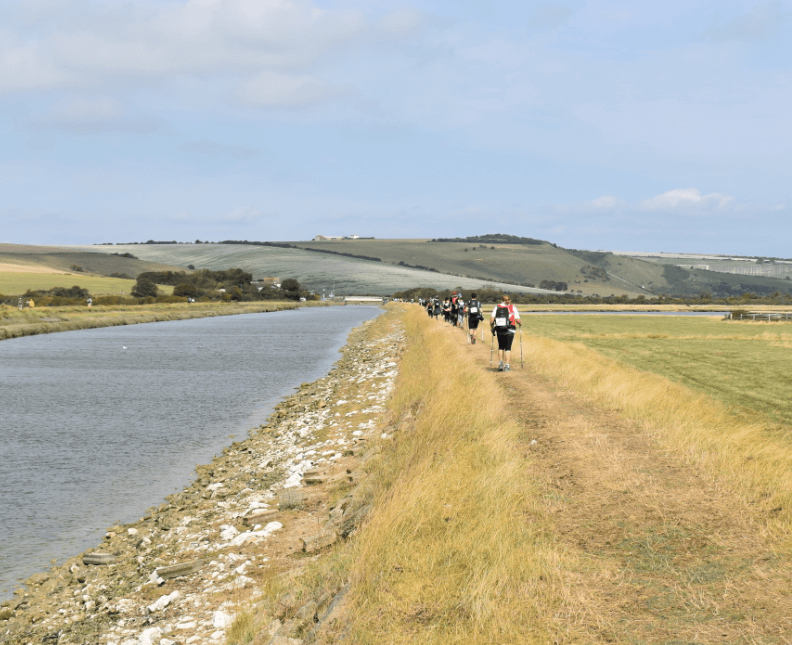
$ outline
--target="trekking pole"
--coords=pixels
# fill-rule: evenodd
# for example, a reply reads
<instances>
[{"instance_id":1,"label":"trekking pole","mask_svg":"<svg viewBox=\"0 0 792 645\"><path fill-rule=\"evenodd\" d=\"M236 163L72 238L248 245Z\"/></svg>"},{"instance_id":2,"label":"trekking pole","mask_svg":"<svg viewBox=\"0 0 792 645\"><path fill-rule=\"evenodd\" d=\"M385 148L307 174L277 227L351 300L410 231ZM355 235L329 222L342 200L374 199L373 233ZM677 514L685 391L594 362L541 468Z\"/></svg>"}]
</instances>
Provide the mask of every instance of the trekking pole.
<instances>
[{"instance_id":1,"label":"trekking pole","mask_svg":"<svg viewBox=\"0 0 792 645\"><path fill-rule=\"evenodd\" d=\"M467 343L471 345L471 340L469 332L468 323L468 317L467 315L464 319L464 324L465 334L467 339Z\"/></svg>"},{"instance_id":2,"label":"trekking pole","mask_svg":"<svg viewBox=\"0 0 792 645\"><path fill-rule=\"evenodd\" d=\"M521 364L521 368L524 369L523 353L522 336L521 325L520 327L520 352Z\"/></svg>"},{"instance_id":3,"label":"trekking pole","mask_svg":"<svg viewBox=\"0 0 792 645\"><path fill-rule=\"evenodd\" d=\"M491 344L490 361L490 365L492 365L493 358L494 340L494 334L491 329ZM483 335L483 331L482 329L482 333Z\"/></svg>"}]
</instances>

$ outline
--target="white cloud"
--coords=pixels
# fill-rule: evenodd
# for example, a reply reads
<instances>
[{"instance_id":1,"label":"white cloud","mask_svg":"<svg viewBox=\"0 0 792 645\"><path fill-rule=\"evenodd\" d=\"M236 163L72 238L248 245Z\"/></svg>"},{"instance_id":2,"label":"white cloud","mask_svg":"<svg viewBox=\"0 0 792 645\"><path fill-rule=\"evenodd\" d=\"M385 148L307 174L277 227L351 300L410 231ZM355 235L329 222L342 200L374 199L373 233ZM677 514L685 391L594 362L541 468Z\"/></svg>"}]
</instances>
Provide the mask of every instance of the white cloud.
<instances>
[{"instance_id":1,"label":"white cloud","mask_svg":"<svg viewBox=\"0 0 792 645\"><path fill-rule=\"evenodd\" d=\"M327 62L332 53L383 35L389 38L409 33L420 24L420 15L407 11L394 12L375 25L368 22L360 11L322 9L306 0L185 0L167 3L149 2L66 3L51 7L49 18L36 17L34 9L48 0L30 0L27 16L1 16L19 24L0 30L0 93L63 88L140 87L182 77L220 77L243 84L250 93L268 77L282 77L276 93L259 92L257 104L269 106L287 105L314 101L336 94L327 83L304 76L306 68ZM44 22L46 29L27 30L22 23L36 19ZM286 78L295 75L290 85Z\"/></svg>"},{"instance_id":2,"label":"white cloud","mask_svg":"<svg viewBox=\"0 0 792 645\"><path fill-rule=\"evenodd\" d=\"M352 90L347 87L334 86L314 77L289 75L273 72L265 72L247 82L237 91L236 96L241 102L253 106L269 108L292 107L300 107L323 102L350 94Z\"/></svg>"},{"instance_id":3,"label":"white cloud","mask_svg":"<svg viewBox=\"0 0 792 645\"><path fill-rule=\"evenodd\" d=\"M734 198L717 193L703 195L695 188L675 189L641 201L639 207L644 210L661 210L666 211L689 210L702 210L723 209L734 204Z\"/></svg>"}]
</instances>

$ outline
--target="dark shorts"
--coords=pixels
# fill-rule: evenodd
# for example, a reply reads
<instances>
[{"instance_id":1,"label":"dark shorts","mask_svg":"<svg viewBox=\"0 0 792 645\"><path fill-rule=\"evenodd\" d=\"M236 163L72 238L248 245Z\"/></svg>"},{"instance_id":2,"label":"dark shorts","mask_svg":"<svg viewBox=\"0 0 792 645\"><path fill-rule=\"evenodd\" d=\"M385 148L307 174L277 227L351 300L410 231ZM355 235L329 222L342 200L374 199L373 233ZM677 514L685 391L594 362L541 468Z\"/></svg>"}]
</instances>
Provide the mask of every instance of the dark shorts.
<instances>
[{"instance_id":1,"label":"dark shorts","mask_svg":"<svg viewBox=\"0 0 792 645\"><path fill-rule=\"evenodd\" d=\"M498 345L498 350L503 350L510 351L511 349L515 334L511 331L503 333L497 333Z\"/></svg>"},{"instance_id":2,"label":"dark shorts","mask_svg":"<svg viewBox=\"0 0 792 645\"><path fill-rule=\"evenodd\" d=\"M479 320L477 316L472 316L474 317L468 317L468 323L469 329L477 329L478 326L480 321Z\"/></svg>"}]
</instances>

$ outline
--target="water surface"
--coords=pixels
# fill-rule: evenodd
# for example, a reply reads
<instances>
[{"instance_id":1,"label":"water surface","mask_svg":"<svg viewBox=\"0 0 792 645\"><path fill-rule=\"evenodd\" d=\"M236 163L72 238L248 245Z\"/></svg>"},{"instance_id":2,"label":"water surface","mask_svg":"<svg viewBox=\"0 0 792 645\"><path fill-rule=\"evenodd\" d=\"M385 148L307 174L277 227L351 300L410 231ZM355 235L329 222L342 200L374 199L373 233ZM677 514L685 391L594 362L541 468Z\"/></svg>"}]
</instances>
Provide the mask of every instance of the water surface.
<instances>
[{"instance_id":1,"label":"water surface","mask_svg":"<svg viewBox=\"0 0 792 645\"><path fill-rule=\"evenodd\" d=\"M15 581L47 567L51 558L62 560L100 542L105 529L116 522L131 522L192 479L194 465L208 462L219 450L264 421L276 403L302 382L313 381L328 372L352 327L381 313L379 308L359 306L318 308L73 331L0 341L0 597L7 597Z\"/></svg>"}]
</instances>

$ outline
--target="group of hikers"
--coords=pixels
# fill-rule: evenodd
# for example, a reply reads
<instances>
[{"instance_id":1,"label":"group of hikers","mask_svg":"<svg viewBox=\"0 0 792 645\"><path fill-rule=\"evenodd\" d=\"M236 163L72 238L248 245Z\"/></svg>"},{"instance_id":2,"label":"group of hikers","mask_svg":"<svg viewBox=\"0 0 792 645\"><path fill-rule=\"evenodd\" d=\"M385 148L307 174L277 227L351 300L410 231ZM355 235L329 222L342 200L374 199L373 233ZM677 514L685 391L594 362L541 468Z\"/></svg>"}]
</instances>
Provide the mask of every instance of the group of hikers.
<instances>
[{"instance_id":1,"label":"group of hikers","mask_svg":"<svg viewBox=\"0 0 792 645\"><path fill-rule=\"evenodd\" d=\"M476 343L476 333L480 323L484 320L481 304L477 297L476 293L472 293L470 299L466 301L461 293L455 293L441 301L439 297L420 299L419 304L425 308L429 316L438 319L442 316L445 321L453 326L464 327L466 323L469 335L468 341L471 345ZM522 323L518 309L512 304L509 295L503 295L500 303L493 308L490 318L490 326L492 334L498 341L498 354L499 360L498 371L510 371L510 358L512 345L516 334L517 327L521 327Z\"/></svg>"}]
</instances>

